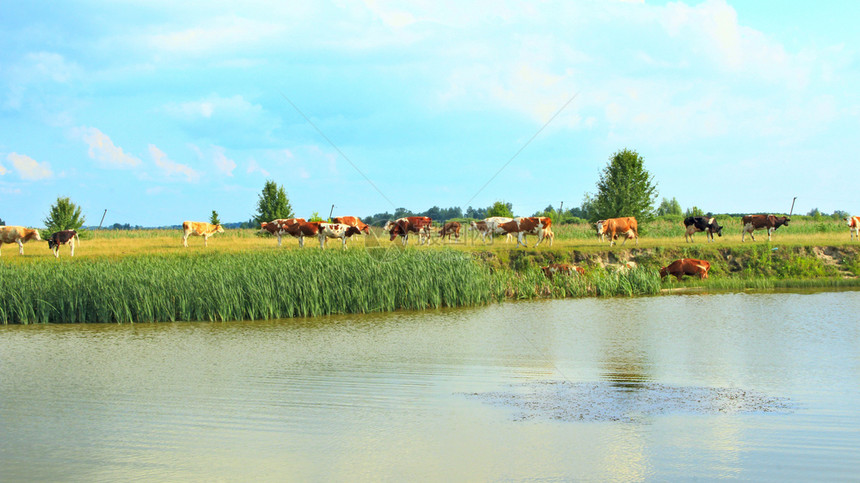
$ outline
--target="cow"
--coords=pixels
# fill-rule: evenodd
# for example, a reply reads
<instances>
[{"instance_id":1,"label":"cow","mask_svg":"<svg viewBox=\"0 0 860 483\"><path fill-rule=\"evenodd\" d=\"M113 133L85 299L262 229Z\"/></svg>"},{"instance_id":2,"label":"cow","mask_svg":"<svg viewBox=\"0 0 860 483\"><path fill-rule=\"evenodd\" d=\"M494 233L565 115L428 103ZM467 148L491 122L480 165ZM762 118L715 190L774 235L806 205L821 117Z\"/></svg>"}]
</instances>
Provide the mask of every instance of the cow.
<instances>
[{"instance_id":1,"label":"cow","mask_svg":"<svg viewBox=\"0 0 860 483\"><path fill-rule=\"evenodd\" d=\"M548 238L550 247L553 245L554 237L554 233L552 230L551 226L547 226L547 227L543 229L543 238Z\"/></svg>"},{"instance_id":2,"label":"cow","mask_svg":"<svg viewBox=\"0 0 860 483\"><path fill-rule=\"evenodd\" d=\"M32 240L43 241L37 229L32 229L21 226L0 226L0 248L4 242L5 243L10 244L17 243L19 247L19 255L23 255L23 243Z\"/></svg>"},{"instance_id":3,"label":"cow","mask_svg":"<svg viewBox=\"0 0 860 483\"><path fill-rule=\"evenodd\" d=\"M685 274L691 276L697 275L702 279L707 279L710 266L709 262L702 260L683 258L674 261L667 266L660 269L660 275L662 279L669 275L674 275L679 282Z\"/></svg>"},{"instance_id":4,"label":"cow","mask_svg":"<svg viewBox=\"0 0 860 483\"><path fill-rule=\"evenodd\" d=\"M759 229L766 229L768 234L768 241L771 241L772 233L781 226L788 226L790 218L786 216L777 217L771 214L769 215L759 214L757 215L746 215L742 217L742 242L745 242L745 236L748 232L754 242L755 240L753 232Z\"/></svg>"},{"instance_id":5,"label":"cow","mask_svg":"<svg viewBox=\"0 0 860 483\"><path fill-rule=\"evenodd\" d=\"M603 242L604 236L608 235L610 239L610 247L614 244L614 240L619 236L625 236L622 247L630 237L634 238L636 244L638 245L638 224L635 217L623 217L621 218L614 218L598 221L596 224L597 234Z\"/></svg>"},{"instance_id":6,"label":"cow","mask_svg":"<svg viewBox=\"0 0 860 483\"><path fill-rule=\"evenodd\" d=\"M585 275L585 270L581 267L576 266L569 264L552 264L540 268L548 279L553 280L554 274L560 274L569 276L574 274Z\"/></svg>"},{"instance_id":7,"label":"cow","mask_svg":"<svg viewBox=\"0 0 860 483\"><path fill-rule=\"evenodd\" d=\"M471 221L468 230L471 231L476 231L481 237L483 242L486 243L486 237L489 233L490 230L485 221Z\"/></svg>"},{"instance_id":8,"label":"cow","mask_svg":"<svg viewBox=\"0 0 860 483\"><path fill-rule=\"evenodd\" d=\"M286 233L283 226L293 224L299 221L303 222L307 221L302 218L290 218L288 219L277 219L270 222L265 222L261 223L261 228L259 233L268 233L277 236L278 244L280 248L282 240L282 235Z\"/></svg>"},{"instance_id":9,"label":"cow","mask_svg":"<svg viewBox=\"0 0 860 483\"><path fill-rule=\"evenodd\" d=\"M361 234L361 229L356 226L349 225L341 223L332 223L320 222L318 234L321 249L324 249L328 238L341 238L343 250L347 248L346 243L348 237Z\"/></svg>"},{"instance_id":10,"label":"cow","mask_svg":"<svg viewBox=\"0 0 860 483\"><path fill-rule=\"evenodd\" d=\"M533 234L538 236L538 241L535 245L536 248L543 240L545 233L545 229L551 227L551 219L547 217L520 217L509 222L503 223L498 227L509 235L517 234L517 248L521 245L527 247L525 240L525 235Z\"/></svg>"},{"instance_id":11,"label":"cow","mask_svg":"<svg viewBox=\"0 0 860 483\"><path fill-rule=\"evenodd\" d=\"M859 242L860 240L860 216L852 216L844 219L844 220L849 228L850 239L853 240L856 235Z\"/></svg>"},{"instance_id":12,"label":"cow","mask_svg":"<svg viewBox=\"0 0 860 483\"><path fill-rule=\"evenodd\" d=\"M408 245L409 233L417 233L419 237L419 244L422 245L429 240L430 234L430 227L433 220L428 217L418 216L400 218L394 221L388 221L385 225L383 229L390 234L390 241L393 241L397 236L401 236L403 245Z\"/></svg>"},{"instance_id":13,"label":"cow","mask_svg":"<svg viewBox=\"0 0 860 483\"><path fill-rule=\"evenodd\" d=\"M452 233L457 241L459 241L461 226L460 222L446 222L442 227L439 232L439 236L443 239L446 235L448 237L448 241L450 241Z\"/></svg>"},{"instance_id":14,"label":"cow","mask_svg":"<svg viewBox=\"0 0 860 483\"><path fill-rule=\"evenodd\" d=\"M715 218L711 218L699 216L691 217L685 218L684 223L686 227L685 238L685 243L689 237L689 242L693 243L693 233L705 231L708 242L714 242L714 233L721 237L722 226L717 223Z\"/></svg>"},{"instance_id":15,"label":"cow","mask_svg":"<svg viewBox=\"0 0 860 483\"><path fill-rule=\"evenodd\" d=\"M321 222L309 222L302 220L300 221L296 220L295 223L289 224L282 224L281 227L285 234L288 234L299 239L299 244L300 248L303 248L304 237L319 237L320 227Z\"/></svg>"},{"instance_id":16,"label":"cow","mask_svg":"<svg viewBox=\"0 0 860 483\"><path fill-rule=\"evenodd\" d=\"M190 235L199 236L203 236L205 248L207 245L208 238L216 233L224 233L224 229L220 224L214 225L207 222L202 222L184 221L182 225L183 227L183 246L188 248L187 239Z\"/></svg>"},{"instance_id":17,"label":"cow","mask_svg":"<svg viewBox=\"0 0 860 483\"><path fill-rule=\"evenodd\" d=\"M482 220L486 223L489 230L490 241L493 242L493 235L506 235L505 242L506 243L512 242L512 234L500 228L500 225L507 223L514 220L514 218L508 217L489 217Z\"/></svg>"},{"instance_id":18,"label":"cow","mask_svg":"<svg viewBox=\"0 0 860 483\"><path fill-rule=\"evenodd\" d=\"M335 223L344 224L357 227L358 229L366 234L370 234L370 229L368 225L362 222L360 218L353 216L342 216L332 218L332 222Z\"/></svg>"},{"instance_id":19,"label":"cow","mask_svg":"<svg viewBox=\"0 0 860 483\"><path fill-rule=\"evenodd\" d=\"M70 247L71 256L74 256L76 243L80 244L78 233L74 230L63 230L51 234L48 240L47 240L49 248L53 251L55 258L59 258L59 248L60 246L68 243Z\"/></svg>"}]
</instances>

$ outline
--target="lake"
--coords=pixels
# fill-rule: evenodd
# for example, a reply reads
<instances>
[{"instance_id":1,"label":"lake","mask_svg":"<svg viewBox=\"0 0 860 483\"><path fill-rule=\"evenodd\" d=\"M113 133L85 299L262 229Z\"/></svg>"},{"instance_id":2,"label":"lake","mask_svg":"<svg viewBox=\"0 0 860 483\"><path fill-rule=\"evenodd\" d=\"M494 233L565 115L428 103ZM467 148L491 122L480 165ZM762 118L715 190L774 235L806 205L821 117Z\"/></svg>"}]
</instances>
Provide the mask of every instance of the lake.
<instances>
[{"instance_id":1,"label":"lake","mask_svg":"<svg viewBox=\"0 0 860 483\"><path fill-rule=\"evenodd\" d=\"M621 481L735 478L747 480L854 480L860 467L860 291L810 293L750 293L510 302L475 308L229 323L90 324L0 327L0 481L185 480L418 481L579 480Z\"/></svg>"}]
</instances>

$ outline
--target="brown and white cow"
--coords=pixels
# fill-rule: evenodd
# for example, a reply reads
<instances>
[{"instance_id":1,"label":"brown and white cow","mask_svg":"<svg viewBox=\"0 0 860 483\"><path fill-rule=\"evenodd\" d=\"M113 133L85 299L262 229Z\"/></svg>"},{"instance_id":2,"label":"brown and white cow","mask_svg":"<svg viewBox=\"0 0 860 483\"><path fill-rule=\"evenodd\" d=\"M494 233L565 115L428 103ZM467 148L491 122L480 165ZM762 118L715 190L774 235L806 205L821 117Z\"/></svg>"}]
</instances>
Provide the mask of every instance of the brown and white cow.
<instances>
[{"instance_id":1,"label":"brown and white cow","mask_svg":"<svg viewBox=\"0 0 860 483\"><path fill-rule=\"evenodd\" d=\"M779 217L772 215L756 214L758 215L746 215L742 217L742 242L745 242L745 236L748 232L754 242L755 240L753 233L755 230L766 229L768 234L768 241L770 241L774 231L783 225L788 226L790 218L786 216Z\"/></svg>"},{"instance_id":2,"label":"brown and white cow","mask_svg":"<svg viewBox=\"0 0 860 483\"><path fill-rule=\"evenodd\" d=\"M665 267L661 268L660 273L661 278L664 278L668 275L674 275L679 282L684 275L694 276L698 276L702 279L707 279L710 267L710 263L706 261L696 259L682 258L675 261Z\"/></svg>"},{"instance_id":3,"label":"brown and white cow","mask_svg":"<svg viewBox=\"0 0 860 483\"><path fill-rule=\"evenodd\" d=\"M545 239L549 239L549 245L552 246L554 241L554 233L552 230L551 226L547 226L547 227L543 229L543 238Z\"/></svg>"},{"instance_id":4,"label":"brown and white cow","mask_svg":"<svg viewBox=\"0 0 860 483\"><path fill-rule=\"evenodd\" d=\"M614 218L598 221L596 224L597 234L603 242L604 236L608 235L610 240L610 246L614 245L614 240L619 236L625 236L622 247L629 238L633 238L638 246L638 224L635 217L624 217L620 218Z\"/></svg>"},{"instance_id":5,"label":"brown and white cow","mask_svg":"<svg viewBox=\"0 0 860 483\"><path fill-rule=\"evenodd\" d=\"M51 234L48 240L48 245L57 259L59 256L59 247L65 244L69 244L71 253L71 256L74 256L76 243L80 244L78 233L74 230L63 230Z\"/></svg>"},{"instance_id":6,"label":"brown and white cow","mask_svg":"<svg viewBox=\"0 0 860 483\"><path fill-rule=\"evenodd\" d=\"M460 222L446 222L440 230L439 235L442 239L447 236L449 242L451 239L451 235L454 235L455 240L459 241L461 226Z\"/></svg>"},{"instance_id":7,"label":"brown and white cow","mask_svg":"<svg viewBox=\"0 0 860 483\"><path fill-rule=\"evenodd\" d=\"M584 275L586 271L581 267L576 266L569 264L552 264L540 268L548 279L553 280L554 275L558 274L570 276L575 274Z\"/></svg>"},{"instance_id":8,"label":"brown and white cow","mask_svg":"<svg viewBox=\"0 0 860 483\"><path fill-rule=\"evenodd\" d=\"M290 218L288 219L277 219L270 222L265 222L261 223L261 228L260 233L268 233L277 236L278 246L281 246L282 237L286 232L284 229L284 225L289 225L294 224L300 221L305 222L306 220L302 218Z\"/></svg>"},{"instance_id":9,"label":"brown and white cow","mask_svg":"<svg viewBox=\"0 0 860 483\"><path fill-rule=\"evenodd\" d=\"M517 248L521 245L527 247L525 236L531 234L538 236L538 241L535 245L536 248L543 240L545 233L545 229L551 227L551 219L547 217L521 217L499 225L499 228L503 230L508 234L517 234Z\"/></svg>"},{"instance_id":10,"label":"brown and white cow","mask_svg":"<svg viewBox=\"0 0 860 483\"><path fill-rule=\"evenodd\" d=\"M844 220L849 228L850 239L853 241L855 235L860 242L860 216L851 216L844 219Z\"/></svg>"},{"instance_id":11,"label":"brown and white cow","mask_svg":"<svg viewBox=\"0 0 860 483\"><path fill-rule=\"evenodd\" d=\"M19 247L19 255L23 255L23 243L32 240L42 241L39 231L21 226L0 226L0 248L4 242L5 243L10 244L17 243Z\"/></svg>"},{"instance_id":12,"label":"brown and white cow","mask_svg":"<svg viewBox=\"0 0 860 483\"><path fill-rule=\"evenodd\" d=\"M698 216L685 218L684 223L686 227L685 237L685 241L689 240L692 244L693 240L693 234L704 231L709 242L713 242L715 233L721 237L722 226L717 223L715 218L711 218Z\"/></svg>"},{"instance_id":13,"label":"brown and white cow","mask_svg":"<svg viewBox=\"0 0 860 483\"><path fill-rule=\"evenodd\" d=\"M366 234L370 234L370 229L368 225L361 221L360 217L350 216L341 216L332 218L332 223L337 223L344 224L357 227L358 229Z\"/></svg>"},{"instance_id":14,"label":"brown and white cow","mask_svg":"<svg viewBox=\"0 0 860 483\"><path fill-rule=\"evenodd\" d=\"M187 248L187 238L191 235L198 236L202 236L204 240L204 247L207 246L208 238L216 233L224 233L224 230L220 224L216 225L206 222L183 221L183 246Z\"/></svg>"},{"instance_id":15,"label":"brown and white cow","mask_svg":"<svg viewBox=\"0 0 860 483\"><path fill-rule=\"evenodd\" d=\"M471 221L469 229L471 231L476 231L481 237L483 242L486 243L486 239L488 235L492 244L494 234L502 235L506 235L506 243L512 239L512 235L501 228L499 224L495 221L480 220L482 221ZM513 219L505 218L509 221ZM504 218L502 217L494 217L497 218Z\"/></svg>"},{"instance_id":16,"label":"brown and white cow","mask_svg":"<svg viewBox=\"0 0 860 483\"><path fill-rule=\"evenodd\" d=\"M284 233L292 236L298 238L300 248L303 248L304 237L319 237L320 227L321 222L308 222L303 220L297 219L293 224L282 224L281 226Z\"/></svg>"},{"instance_id":17,"label":"brown and white cow","mask_svg":"<svg viewBox=\"0 0 860 483\"><path fill-rule=\"evenodd\" d=\"M422 245L430 239L430 227L432 223L432 218L421 216L413 216L400 218L392 222L390 221L386 223L383 229L390 234L390 241L392 241L398 236L402 237L402 242L404 246L408 245L409 233L417 233L419 237L419 244Z\"/></svg>"},{"instance_id":18,"label":"brown and white cow","mask_svg":"<svg viewBox=\"0 0 860 483\"><path fill-rule=\"evenodd\" d=\"M490 230L489 234L491 243L493 240L493 235L505 235L505 243L508 243L512 241L512 234L500 228L500 225L510 222L514 220L514 218L506 217L489 217L482 220L487 223Z\"/></svg>"},{"instance_id":19,"label":"brown and white cow","mask_svg":"<svg viewBox=\"0 0 860 483\"><path fill-rule=\"evenodd\" d=\"M320 222L318 234L321 249L324 249L328 238L340 238L342 241L343 250L347 248L346 243L348 237L361 234L361 230L356 226L340 223L332 223Z\"/></svg>"}]
</instances>

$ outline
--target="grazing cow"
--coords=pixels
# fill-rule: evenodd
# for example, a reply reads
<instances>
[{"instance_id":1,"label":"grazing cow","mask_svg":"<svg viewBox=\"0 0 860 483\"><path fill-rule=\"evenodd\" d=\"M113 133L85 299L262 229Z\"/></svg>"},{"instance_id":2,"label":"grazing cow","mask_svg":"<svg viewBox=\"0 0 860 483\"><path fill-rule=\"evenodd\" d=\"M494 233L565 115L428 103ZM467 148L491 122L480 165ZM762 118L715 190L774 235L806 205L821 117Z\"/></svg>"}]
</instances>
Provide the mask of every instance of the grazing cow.
<instances>
[{"instance_id":1,"label":"grazing cow","mask_svg":"<svg viewBox=\"0 0 860 483\"><path fill-rule=\"evenodd\" d=\"M517 248L521 245L527 247L525 240L525 235L533 234L538 236L538 241L535 245L536 248L543 240L545 233L545 229L551 227L551 219L547 217L520 217L508 222L500 224L499 228L503 230L508 234L517 234Z\"/></svg>"},{"instance_id":2,"label":"grazing cow","mask_svg":"<svg viewBox=\"0 0 860 483\"><path fill-rule=\"evenodd\" d=\"M292 218L288 219L277 219L270 222L265 222L261 223L261 228L260 233L268 233L277 236L278 246L281 246L282 235L286 233L284 229L284 225L290 225L299 221L304 222L307 220L301 218Z\"/></svg>"},{"instance_id":3,"label":"grazing cow","mask_svg":"<svg viewBox=\"0 0 860 483\"><path fill-rule=\"evenodd\" d=\"M486 243L486 236L490 233L490 229L485 221L471 221L469 229L471 231L476 231L481 237L483 242Z\"/></svg>"},{"instance_id":4,"label":"grazing cow","mask_svg":"<svg viewBox=\"0 0 860 483\"><path fill-rule=\"evenodd\" d=\"M457 241L459 241L461 226L460 222L446 222L442 227L439 233L440 238L448 237L448 241L450 241L452 233Z\"/></svg>"},{"instance_id":5,"label":"grazing cow","mask_svg":"<svg viewBox=\"0 0 860 483\"><path fill-rule=\"evenodd\" d=\"M585 270L581 267L576 266L569 264L552 264L540 268L548 279L553 280L554 274L560 274L569 276L574 274L585 275Z\"/></svg>"},{"instance_id":6,"label":"grazing cow","mask_svg":"<svg viewBox=\"0 0 860 483\"><path fill-rule=\"evenodd\" d=\"M469 229L471 231L477 231L481 237L483 242L486 243L486 238L488 235L492 244L494 234L502 234L506 235L506 243L512 239L512 235L503 229L494 221L489 222L485 220L480 221L471 221ZM503 217L495 217L499 219Z\"/></svg>"},{"instance_id":7,"label":"grazing cow","mask_svg":"<svg viewBox=\"0 0 860 483\"><path fill-rule=\"evenodd\" d=\"M743 228L742 231L742 242L745 242L745 236L748 232L754 242L755 240L753 232L759 229L766 229L768 234L768 241L770 241L773 232L782 225L788 226L790 218L786 216L778 217L774 215L766 215L760 214L758 215L749 215L743 216L742 221Z\"/></svg>"},{"instance_id":8,"label":"grazing cow","mask_svg":"<svg viewBox=\"0 0 860 483\"><path fill-rule=\"evenodd\" d=\"M332 220L333 223L345 224L350 226L354 226L366 234L370 234L370 229L368 225L362 222L360 218L353 216L343 216L339 217L334 217Z\"/></svg>"},{"instance_id":9,"label":"grazing cow","mask_svg":"<svg viewBox=\"0 0 860 483\"><path fill-rule=\"evenodd\" d=\"M34 229L26 228L22 226L0 226L0 248L4 242L5 243L10 244L17 243L19 247L19 255L23 255L23 243L32 240L42 241L38 230Z\"/></svg>"},{"instance_id":10,"label":"grazing cow","mask_svg":"<svg viewBox=\"0 0 860 483\"><path fill-rule=\"evenodd\" d=\"M76 242L80 244L78 233L74 230L63 230L51 234L48 240L48 245L57 259L59 256L59 248L60 246L68 243L71 251L71 256L74 256Z\"/></svg>"},{"instance_id":11,"label":"grazing cow","mask_svg":"<svg viewBox=\"0 0 860 483\"><path fill-rule=\"evenodd\" d=\"M860 216L852 216L844 219L849 228L850 238L853 242L853 240L856 235L859 242L860 240Z\"/></svg>"},{"instance_id":12,"label":"grazing cow","mask_svg":"<svg viewBox=\"0 0 860 483\"><path fill-rule=\"evenodd\" d=\"M299 221L298 220L294 223L281 225L285 234L288 234L299 239L299 244L300 248L303 248L304 237L318 237L319 235L321 222L307 222L303 220Z\"/></svg>"},{"instance_id":13,"label":"grazing cow","mask_svg":"<svg viewBox=\"0 0 860 483\"><path fill-rule=\"evenodd\" d=\"M710 218L698 216L694 217L693 216L685 218L684 223L686 227L685 237L685 241L689 240L692 244L694 233L705 231L708 242L714 242L714 233L721 237L722 226L717 223L715 218Z\"/></svg>"},{"instance_id":14,"label":"grazing cow","mask_svg":"<svg viewBox=\"0 0 860 483\"><path fill-rule=\"evenodd\" d=\"M388 221L383 229L390 233L390 241L393 241L398 235L402 237L402 242L404 246L408 245L409 233L417 233L419 237L419 244L422 245L429 240L430 234L430 228L432 221L430 217L414 216L410 217L399 218L393 222Z\"/></svg>"},{"instance_id":15,"label":"grazing cow","mask_svg":"<svg viewBox=\"0 0 860 483\"><path fill-rule=\"evenodd\" d=\"M661 278L665 278L668 275L674 275L679 282L685 274L691 276L697 275L702 279L707 279L710 266L709 262L702 260L683 258L673 262L665 267L661 268L660 273Z\"/></svg>"},{"instance_id":16,"label":"grazing cow","mask_svg":"<svg viewBox=\"0 0 860 483\"><path fill-rule=\"evenodd\" d=\"M187 248L187 239L190 235L199 236L203 236L204 242L204 247L208 246L207 245L208 238L216 233L224 233L224 230L220 224L214 225L207 222L203 222L183 221L183 246Z\"/></svg>"},{"instance_id":17,"label":"grazing cow","mask_svg":"<svg viewBox=\"0 0 860 483\"><path fill-rule=\"evenodd\" d=\"M619 236L625 236L622 246L626 243L627 239L633 237L638 246L638 225L637 220L633 217L624 217L620 218L614 218L598 221L596 224L597 234L603 242L604 236L608 235L610 239L610 246L614 245L614 241Z\"/></svg>"},{"instance_id":18,"label":"grazing cow","mask_svg":"<svg viewBox=\"0 0 860 483\"><path fill-rule=\"evenodd\" d=\"M341 238L343 250L347 248L346 245L347 238L353 235L360 235L361 231L359 227L340 223L330 223L320 222L318 234L321 249L324 249L328 238Z\"/></svg>"}]
</instances>

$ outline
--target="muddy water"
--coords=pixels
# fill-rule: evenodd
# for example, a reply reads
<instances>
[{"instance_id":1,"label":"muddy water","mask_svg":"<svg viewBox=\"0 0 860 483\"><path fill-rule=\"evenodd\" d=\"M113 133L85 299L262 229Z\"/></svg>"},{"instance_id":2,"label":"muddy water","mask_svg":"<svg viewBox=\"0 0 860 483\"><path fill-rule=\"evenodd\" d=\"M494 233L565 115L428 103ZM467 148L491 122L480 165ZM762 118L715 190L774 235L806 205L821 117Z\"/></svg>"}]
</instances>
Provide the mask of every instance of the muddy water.
<instances>
[{"instance_id":1,"label":"muddy water","mask_svg":"<svg viewBox=\"0 0 860 483\"><path fill-rule=\"evenodd\" d=\"M619 481L736 478L747 480L851 480L860 466L860 292L837 293L685 295L630 299L591 299L510 303L470 309L260 322L0 327L0 481L200 480L387 481L426 480L582 480Z\"/></svg>"}]
</instances>

